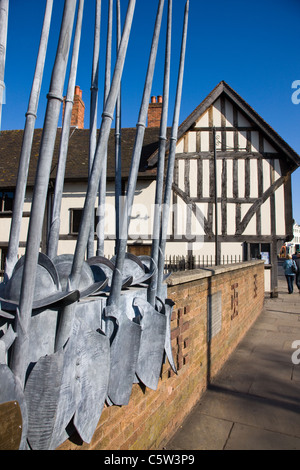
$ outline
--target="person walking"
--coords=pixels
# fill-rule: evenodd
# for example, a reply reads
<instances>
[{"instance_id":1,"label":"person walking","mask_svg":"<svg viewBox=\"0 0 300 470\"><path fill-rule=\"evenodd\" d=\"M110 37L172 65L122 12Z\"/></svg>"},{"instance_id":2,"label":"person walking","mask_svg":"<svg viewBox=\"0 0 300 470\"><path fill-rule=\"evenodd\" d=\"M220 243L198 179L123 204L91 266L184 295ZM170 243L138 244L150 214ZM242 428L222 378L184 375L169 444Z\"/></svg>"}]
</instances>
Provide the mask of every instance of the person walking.
<instances>
[{"instance_id":1,"label":"person walking","mask_svg":"<svg viewBox=\"0 0 300 470\"><path fill-rule=\"evenodd\" d=\"M288 289L288 293L291 294L293 293L293 286L295 277L295 273L297 269L295 261L292 259L292 255L288 254L285 261L283 265L284 272L286 277Z\"/></svg>"},{"instance_id":2,"label":"person walking","mask_svg":"<svg viewBox=\"0 0 300 470\"><path fill-rule=\"evenodd\" d=\"M296 259L294 260L297 267L296 280L296 285L299 291L299 295L300 293L300 251L298 251L296 257Z\"/></svg>"}]
</instances>

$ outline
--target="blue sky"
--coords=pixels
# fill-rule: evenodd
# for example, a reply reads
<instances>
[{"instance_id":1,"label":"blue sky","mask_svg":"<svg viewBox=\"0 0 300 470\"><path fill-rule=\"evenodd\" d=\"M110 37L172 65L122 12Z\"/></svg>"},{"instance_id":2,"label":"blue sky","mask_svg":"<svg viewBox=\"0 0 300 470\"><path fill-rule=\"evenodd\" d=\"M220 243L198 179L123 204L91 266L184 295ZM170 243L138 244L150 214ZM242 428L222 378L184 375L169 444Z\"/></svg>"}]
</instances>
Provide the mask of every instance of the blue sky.
<instances>
[{"instance_id":1,"label":"blue sky","mask_svg":"<svg viewBox=\"0 0 300 470\"><path fill-rule=\"evenodd\" d=\"M249 2L235 0L207 2L200 0L190 0L189 29L180 121L184 120L221 80L225 80L292 147L300 155L300 104L292 103L293 82L300 79L300 60L299 56L300 30L299 26L300 10L300 0L253 0ZM2 129L23 129L32 82L46 0L10 0L5 76L6 100L2 115ZM122 82L122 127L135 127L142 96L158 1L137 0L135 13ZM94 0L85 0L82 37L76 83L82 88L86 108L85 127L89 126L89 110L93 41L94 15ZM42 127L50 81L56 50L63 7L63 0L54 0L53 15L36 127ZM185 0L173 0L172 74L171 79L169 125L172 121L172 107L174 103ZM153 95L163 94L164 47L167 6L166 0L161 38L152 91ZM105 53L107 7L108 0L102 0L102 22L101 26L99 98L102 105ZM292 176L294 218L300 225L300 168ZM128 0L121 0L122 16L124 20Z\"/></svg>"}]
</instances>

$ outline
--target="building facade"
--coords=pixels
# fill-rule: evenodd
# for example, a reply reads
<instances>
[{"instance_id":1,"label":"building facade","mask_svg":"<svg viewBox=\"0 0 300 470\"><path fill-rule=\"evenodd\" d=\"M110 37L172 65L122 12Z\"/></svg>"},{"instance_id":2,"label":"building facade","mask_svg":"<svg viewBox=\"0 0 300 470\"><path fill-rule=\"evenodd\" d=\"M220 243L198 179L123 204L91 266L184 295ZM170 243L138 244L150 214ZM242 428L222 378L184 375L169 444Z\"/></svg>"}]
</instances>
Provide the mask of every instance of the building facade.
<instances>
[{"instance_id":1,"label":"building facade","mask_svg":"<svg viewBox=\"0 0 300 470\"><path fill-rule=\"evenodd\" d=\"M277 284L277 256L282 245L293 238L293 227L291 185L291 174L300 164L300 158L256 112L225 82L220 82L216 87L179 127L178 136L166 256L191 257L197 260L210 259L212 263L224 263L234 260L265 259L265 290L276 296ZM79 87L77 87L78 102L75 108L78 119L72 122L61 211L61 221L58 254L74 253L88 179L89 130L83 128L84 108ZM162 101L160 97L151 99L134 202L129 230L128 251L138 255L151 253L157 163L159 140L159 127ZM3 131L0 136L2 169L0 182L1 212L0 246L2 272L9 239L9 230L12 213L14 192L23 131ZM106 207L105 218L105 256L110 257L115 254L116 215L115 210L115 135L112 129L108 145ZM34 138L23 211L23 219L20 237L19 254L24 255L35 171L42 130L36 129ZM50 222L61 129L58 129L49 188L41 249L46 253L47 237ZM122 193L125 194L136 130L131 128L122 130ZM97 243L96 203L95 210L95 251ZM169 162L167 149L165 166Z\"/></svg>"}]
</instances>

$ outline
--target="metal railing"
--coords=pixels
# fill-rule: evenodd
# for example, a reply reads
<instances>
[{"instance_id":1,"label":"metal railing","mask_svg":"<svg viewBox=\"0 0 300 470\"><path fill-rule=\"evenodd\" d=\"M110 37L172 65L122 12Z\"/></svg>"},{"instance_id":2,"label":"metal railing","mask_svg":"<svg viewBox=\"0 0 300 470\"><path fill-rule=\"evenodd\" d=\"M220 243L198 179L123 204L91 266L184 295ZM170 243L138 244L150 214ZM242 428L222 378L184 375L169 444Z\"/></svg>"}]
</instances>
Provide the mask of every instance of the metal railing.
<instances>
[{"instance_id":1,"label":"metal railing","mask_svg":"<svg viewBox=\"0 0 300 470\"><path fill-rule=\"evenodd\" d=\"M173 272L205 268L203 267L215 266L216 264L215 256L211 255L185 256L171 256L171 255L165 259L165 272ZM240 255L224 255L219 259L218 265L225 265L239 263L243 261L242 256Z\"/></svg>"}]
</instances>

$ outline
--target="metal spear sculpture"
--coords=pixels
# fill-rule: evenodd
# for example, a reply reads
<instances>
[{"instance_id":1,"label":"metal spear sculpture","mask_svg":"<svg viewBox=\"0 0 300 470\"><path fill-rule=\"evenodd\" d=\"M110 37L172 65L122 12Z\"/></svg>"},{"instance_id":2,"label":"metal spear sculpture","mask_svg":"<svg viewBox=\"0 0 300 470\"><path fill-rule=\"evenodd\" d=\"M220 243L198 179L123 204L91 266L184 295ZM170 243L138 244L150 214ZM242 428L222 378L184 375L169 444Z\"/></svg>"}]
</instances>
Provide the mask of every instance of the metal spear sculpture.
<instances>
[{"instance_id":1,"label":"metal spear sculpture","mask_svg":"<svg viewBox=\"0 0 300 470\"><path fill-rule=\"evenodd\" d=\"M89 145L89 175L91 174L93 163L97 142L97 120L98 98L98 89L99 67L100 34L101 18L101 0L96 0L95 11L94 45L92 69L91 84L90 114L90 122ZM88 259L94 256L94 235L95 231L94 222L94 218L92 221L87 247L87 257Z\"/></svg>"},{"instance_id":2,"label":"metal spear sculpture","mask_svg":"<svg viewBox=\"0 0 300 470\"><path fill-rule=\"evenodd\" d=\"M118 32L118 51L112 83L105 103L96 149L89 148L93 163L90 172L84 208L74 255L56 256L59 227L56 222L59 215L66 160L71 108L74 90L84 0L79 0L79 5L58 166L52 228L48 248L49 257L39 252L40 239L60 107L76 7L76 0L65 0L65 4L57 53L53 70L40 150L25 257L21 258L14 267L13 274L7 285L16 289L19 285L19 299L9 307L18 312L15 321L17 337L10 325L0 340L0 400L15 399L20 404L23 420L23 435L20 448L26 448L26 437L31 449L56 449L75 428L85 442L90 442L100 417L105 396L109 404L128 404L133 383L138 380L156 390L165 349L172 366L171 347L168 328L172 308L171 301L165 300L166 286L162 286L163 278L163 266L158 259L157 283L151 283L149 289L142 288L122 292L127 261L133 261L137 270L141 269L142 275L135 280L137 284L152 277L158 254L164 252L165 220L169 216L164 211L159 249L157 242L153 249L153 262L147 275L140 259L126 254L130 217L136 185L164 6L164 0L159 1L142 102L138 121L127 192L127 211L123 212L121 232L116 244L117 252L114 263L109 267L113 270L110 293L87 297L91 294L100 294L93 284L85 290L85 300L81 287L85 274L88 278L92 270L84 260L92 222L100 177L104 175L108 140L117 100L120 105L120 85L135 6L135 0L129 0L123 32L120 40L120 3L117 4ZM156 200L159 206L154 223L154 233L158 233L161 209L163 164L166 146L166 118L168 106L172 0L169 0L164 89L164 107L161 125L160 154ZM187 2L185 16L180 65L170 151L165 202L169 201L170 182L176 145L186 37L188 6ZM97 62L100 20L100 1L96 4L94 66ZM120 106L116 113L116 173L120 170L119 160ZM9 322L15 317L0 306L0 316ZM10 346L13 345L10 368L4 364ZM55 337L48 341L48 325L56 330ZM94 130L95 106L91 113L91 137ZM49 283L55 287L49 295ZM69 267L65 272L61 265ZM116 197L119 190L116 183ZM34 367L28 368L30 361Z\"/></svg>"},{"instance_id":3,"label":"metal spear sculpture","mask_svg":"<svg viewBox=\"0 0 300 470\"><path fill-rule=\"evenodd\" d=\"M187 0L185 9L184 24L182 38L181 52L176 96L175 106L173 120L170 146L169 151L168 163L166 180L165 184L164 201L161 230L158 267L157 290L157 296L161 298L163 295L162 287L163 285L164 265L168 223L169 219L170 207L175 159L178 131L179 117L180 113L182 90L186 47L189 6L189 0Z\"/></svg>"},{"instance_id":4,"label":"metal spear sculpture","mask_svg":"<svg viewBox=\"0 0 300 470\"><path fill-rule=\"evenodd\" d=\"M101 126L93 163L92 171L90 175L78 236L71 271L68 282L68 290L73 291L75 286L79 286L88 238L90 231L91 221L94 216L94 210L100 176L104 159L106 154L108 140L115 107L127 49L136 0L130 0L128 6L123 32L110 90L102 117ZM69 337L73 318L73 312L71 308L62 315L57 335L56 348L63 347Z\"/></svg>"},{"instance_id":5,"label":"metal spear sculpture","mask_svg":"<svg viewBox=\"0 0 300 470\"><path fill-rule=\"evenodd\" d=\"M1 129L2 107L4 103L5 91L4 74L5 70L6 52L7 35L8 19L9 4L9 0L0 0L0 131Z\"/></svg>"},{"instance_id":6,"label":"metal spear sculpture","mask_svg":"<svg viewBox=\"0 0 300 470\"><path fill-rule=\"evenodd\" d=\"M169 299L157 298L158 266L161 222L162 198L164 179L164 167L167 138L167 122L169 98L170 68L171 44L172 16L172 0L169 0L168 9L168 19L166 45L163 102L160 130L160 136L158 156L155 202L152 243L150 270L153 274L150 280L147 291L147 299L152 308L152 315L154 315L153 308L166 315L166 319L164 348L170 364L175 373L177 373L172 353L171 340L171 321L172 311L174 303ZM148 371L148 376L143 379L155 389L157 385L160 373L160 362L161 356L158 356L155 374L152 370L152 376L148 377L151 368L148 363L151 356L150 341L147 342L148 348L145 349L143 369Z\"/></svg>"},{"instance_id":7,"label":"metal spear sculpture","mask_svg":"<svg viewBox=\"0 0 300 470\"><path fill-rule=\"evenodd\" d=\"M162 360L163 349L164 348L173 371L177 373L172 354L170 324L171 320L172 310L174 303L169 299L165 299L165 286L163 285L164 271L164 257L166 236L166 232L162 230L159 249L156 240L152 249L152 253L155 257L159 254L158 272L153 274L148 291L149 304L139 299L135 299L135 304L144 311L143 321L145 321L144 331L143 332L145 337L140 350L137 371L137 375L144 384L151 388L156 389L158 382ZM189 2L187 2L185 10L183 33L175 109L175 120L174 118L171 140L172 152L175 158L179 114L180 106L184 65L186 42ZM164 159L165 149L166 116L162 113L161 126L161 136L159 152L159 157L157 183L156 194L157 212L154 221L154 238L157 236L159 227L161 198L163 173L163 164L161 160ZM164 94L168 99L169 67L169 62L171 11L172 6L170 1L169 6L166 57ZM166 189L165 204L169 202L171 188L168 183L172 182L173 176L173 172L169 167L166 184ZM162 217L162 228L166 230L169 216L167 210ZM153 264L157 261L155 258L151 260ZM167 104L164 110L166 114Z\"/></svg>"},{"instance_id":8,"label":"metal spear sculpture","mask_svg":"<svg viewBox=\"0 0 300 470\"><path fill-rule=\"evenodd\" d=\"M164 165L166 148L167 134L167 122L168 114L169 94L170 72L171 41L172 19L172 0L169 0L168 9L168 21L166 47L165 64L163 103L160 130L160 135L158 159L155 200L155 209L153 226L152 247L151 255L152 259L152 271L158 264L161 217L163 185L164 181ZM157 289L157 269L156 269L151 279L148 289L148 302L155 308Z\"/></svg>"},{"instance_id":9,"label":"metal spear sculpture","mask_svg":"<svg viewBox=\"0 0 300 470\"><path fill-rule=\"evenodd\" d=\"M39 449L54 448L68 437L65 430L72 417L74 425L83 439L89 442L99 418L93 409L99 405L98 396L103 394L101 389L102 365L103 359L109 371L109 357L107 357L107 346L110 342L100 341L100 334L90 329L89 325L78 318L74 318L69 333L69 341L65 348L60 348L56 353L41 357L30 374L26 384L25 393L29 411L29 425L28 439L32 448ZM134 10L135 2L131 1L128 10L115 75L115 80L117 84L121 77ZM89 388L94 378L94 388L93 401L89 400ZM78 387L73 373L82 375L82 385ZM102 146L107 143L109 127L106 127L103 136ZM47 390L47 394L39 393L39 383L43 391ZM109 104L113 107L114 95ZM62 315L68 313L64 308ZM60 334L56 346L61 340ZM81 365L77 364L79 356ZM70 18L70 12L66 15ZM99 354L99 360L95 359ZM91 360L97 361L91 364ZM81 274L77 280L80 281ZM112 109L108 117L112 114ZM106 111L110 111L110 107ZM89 354L92 350L93 354Z\"/></svg>"},{"instance_id":10,"label":"metal spear sculpture","mask_svg":"<svg viewBox=\"0 0 300 470\"><path fill-rule=\"evenodd\" d=\"M13 275L10 281L10 287L19 286L19 299L16 303L17 313L15 324L17 335L12 346L12 356L9 362L10 369L5 366L1 366L1 396L9 387L11 399L13 395L17 398L22 412L22 420L23 432L20 444L20 449L27 449L26 439L28 430L28 404L24 397L24 387L31 355L34 351L30 344L32 309L35 305L35 290L36 278L43 281L50 277L58 289L58 280L49 259L39 253L43 215L46 198L56 131L60 105L60 100L63 84L76 5L75 1L66 1L59 43L60 47L57 53L51 82L43 136L40 152L40 157L38 166L27 242L26 255L20 259L14 269ZM48 2L46 12L32 95L31 96L30 105L37 105L37 98L34 93L39 93L44 58L43 53L47 41L49 20L51 15L52 3ZM55 292L54 297L58 300L60 296ZM22 163L26 162L27 156L26 154ZM46 295L41 285L42 295ZM21 287L19 282L21 274ZM29 107L30 112L34 110ZM39 298L37 304L41 303Z\"/></svg>"},{"instance_id":11,"label":"metal spear sculpture","mask_svg":"<svg viewBox=\"0 0 300 470\"><path fill-rule=\"evenodd\" d=\"M104 256L104 241L105 219L105 211L106 189L107 167L107 149L106 154L102 164L102 169L100 177L99 190L98 204L97 215L97 247L96 256ZM107 100L110 88L111 70L111 60L112 38L113 3L112 0L109 0L108 24L107 33L106 67L105 74L104 104L103 109L105 109L106 100Z\"/></svg>"},{"instance_id":12,"label":"metal spear sculpture","mask_svg":"<svg viewBox=\"0 0 300 470\"><path fill-rule=\"evenodd\" d=\"M164 0L160 0L157 13L144 90L137 128L135 143L132 158L126 197L126 206L122 217L120 238L118 246L110 294L105 311L105 315L114 331L108 328L108 333L112 340L111 349L111 364L110 381L108 391L108 396L112 403L119 405L127 404L130 398L131 390L135 377L138 356L140 348L141 328L137 323L129 319L130 310L122 305L125 300L121 297L122 279L128 236L129 226L132 207L134 197L144 135L155 65L161 25L164 4ZM143 313L146 308L143 304Z\"/></svg>"},{"instance_id":13,"label":"metal spear sculpture","mask_svg":"<svg viewBox=\"0 0 300 470\"><path fill-rule=\"evenodd\" d=\"M33 138L36 118L42 80L46 54L53 6L53 0L47 0L41 37L33 83L27 111L21 152L14 200L14 204L10 232L8 250L5 267L4 281L6 282L10 279L17 260L20 232L28 171Z\"/></svg>"},{"instance_id":14,"label":"metal spear sculpture","mask_svg":"<svg viewBox=\"0 0 300 470\"><path fill-rule=\"evenodd\" d=\"M58 160L58 164L56 176L54 193L52 214L47 247L47 254L52 261L57 255L57 251L59 239L60 225L60 217L62 196L64 187L64 182L66 163L68 151L69 137L72 111L77 71L79 50L80 46L82 22L84 5L84 0L79 0L76 28L75 32L71 66L65 105L64 114Z\"/></svg>"},{"instance_id":15,"label":"metal spear sculpture","mask_svg":"<svg viewBox=\"0 0 300 470\"><path fill-rule=\"evenodd\" d=\"M13 347L13 353L11 365L12 370L19 379L24 387L26 374L28 366L29 348L29 332L33 303L37 269L42 227L50 173L57 128L62 99L63 88L71 39L76 6L76 0L66 0L64 10L58 48L52 75L45 118L34 190L26 249L21 288L17 322L17 337Z\"/></svg>"},{"instance_id":16,"label":"metal spear sculpture","mask_svg":"<svg viewBox=\"0 0 300 470\"><path fill-rule=\"evenodd\" d=\"M121 133L121 83L117 100L116 106L115 127L115 222L116 240L115 253L117 252L117 248L120 236L119 231L120 208L121 198ZM117 20L117 48L119 48L120 41L121 37L121 17L120 0L117 0L117 10L116 14Z\"/></svg>"}]
</instances>

